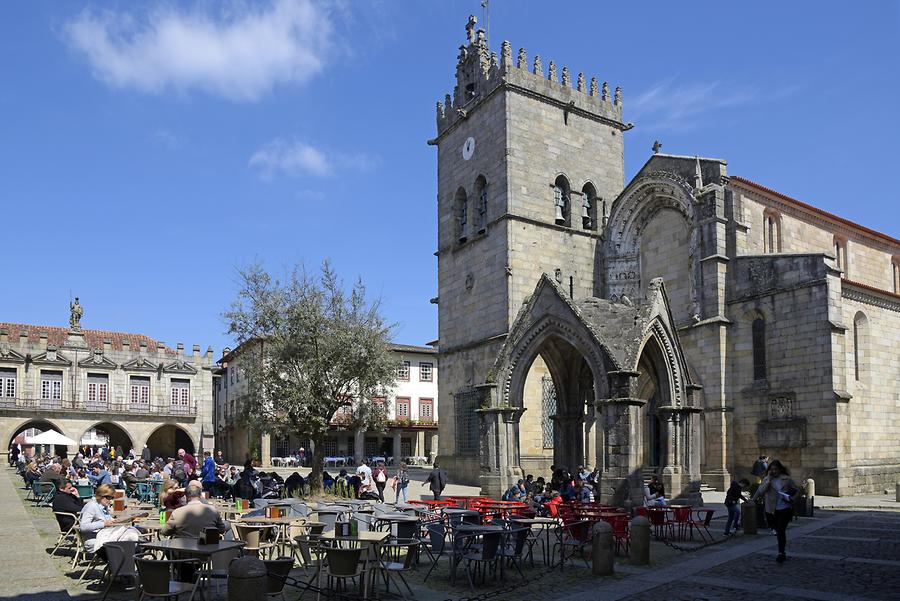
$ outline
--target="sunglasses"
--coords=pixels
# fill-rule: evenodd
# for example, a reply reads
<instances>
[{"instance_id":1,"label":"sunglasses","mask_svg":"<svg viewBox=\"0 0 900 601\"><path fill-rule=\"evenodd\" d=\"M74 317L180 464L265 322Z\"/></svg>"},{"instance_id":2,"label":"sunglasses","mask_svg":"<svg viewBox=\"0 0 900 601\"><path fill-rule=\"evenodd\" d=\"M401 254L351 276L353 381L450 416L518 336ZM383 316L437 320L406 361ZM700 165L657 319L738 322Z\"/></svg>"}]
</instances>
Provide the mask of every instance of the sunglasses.
<instances>
[{"instance_id":1,"label":"sunglasses","mask_svg":"<svg viewBox=\"0 0 900 601\"><path fill-rule=\"evenodd\" d=\"M115 497L113 496L106 495L101 498L109 500L114 500Z\"/></svg>"}]
</instances>

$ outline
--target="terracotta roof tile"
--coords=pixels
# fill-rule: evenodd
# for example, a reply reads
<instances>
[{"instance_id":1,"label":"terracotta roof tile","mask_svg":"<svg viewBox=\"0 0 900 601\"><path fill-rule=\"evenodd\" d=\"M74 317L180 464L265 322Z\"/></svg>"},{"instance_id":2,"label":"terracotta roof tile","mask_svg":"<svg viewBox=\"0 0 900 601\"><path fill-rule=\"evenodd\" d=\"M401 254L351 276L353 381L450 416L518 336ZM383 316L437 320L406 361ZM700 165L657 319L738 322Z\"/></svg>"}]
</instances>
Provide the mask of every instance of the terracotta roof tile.
<instances>
[{"instance_id":1,"label":"terracotta roof tile","mask_svg":"<svg viewBox=\"0 0 900 601\"><path fill-rule=\"evenodd\" d=\"M111 349L117 351L123 350L122 340L128 340L131 350L138 350L142 342L146 344L148 351L156 352L158 342L150 337L140 334L118 332L89 329L83 329L82 332L89 347L94 348L103 348L104 339L109 339L111 343ZM41 333L46 332L48 336L48 344L60 346L66 342L68 334L68 328L56 326L44 326L28 324L19 324L0 322L0 328L6 330L11 341L17 340L22 330L27 331L29 343L35 344L39 342ZM173 356L177 354L175 350L165 345L165 353Z\"/></svg>"}]
</instances>

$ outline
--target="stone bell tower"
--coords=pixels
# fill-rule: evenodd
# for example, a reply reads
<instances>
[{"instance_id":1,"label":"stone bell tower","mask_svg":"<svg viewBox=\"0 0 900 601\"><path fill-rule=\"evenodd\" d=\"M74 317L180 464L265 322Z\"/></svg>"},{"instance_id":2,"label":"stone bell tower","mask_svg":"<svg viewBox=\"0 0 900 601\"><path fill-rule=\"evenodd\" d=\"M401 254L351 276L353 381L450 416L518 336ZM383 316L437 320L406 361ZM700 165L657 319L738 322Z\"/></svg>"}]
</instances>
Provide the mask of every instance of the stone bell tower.
<instances>
[{"instance_id":1,"label":"stone bell tower","mask_svg":"<svg viewBox=\"0 0 900 601\"><path fill-rule=\"evenodd\" d=\"M503 41L499 55L489 49L484 31L476 28L476 17L470 16L466 28L466 42L459 47L454 91L437 104L437 136L428 142L438 149L438 288L441 385L439 393L440 436L439 457L454 482L478 483L481 448L478 411L484 406L492 376L490 369L521 306L545 272L573 299L599 295L601 286L598 264L603 231L611 203L624 188L623 133L632 127L622 121L621 89L611 92L608 84L548 61L546 68L537 54L530 64L524 48L514 57L509 43Z\"/></svg>"}]
</instances>

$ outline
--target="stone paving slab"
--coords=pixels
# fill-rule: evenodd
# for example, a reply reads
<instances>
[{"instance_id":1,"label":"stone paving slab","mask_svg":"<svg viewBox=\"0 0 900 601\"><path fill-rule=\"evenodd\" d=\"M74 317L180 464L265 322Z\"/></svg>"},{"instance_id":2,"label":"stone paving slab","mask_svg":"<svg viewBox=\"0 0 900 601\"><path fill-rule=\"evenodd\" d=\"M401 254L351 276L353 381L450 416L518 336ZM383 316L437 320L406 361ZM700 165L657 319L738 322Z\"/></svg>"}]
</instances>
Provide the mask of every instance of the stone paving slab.
<instances>
[{"instance_id":1,"label":"stone paving slab","mask_svg":"<svg viewBox=\"0 0 900 601\"><path fill-rule=\"evenodd\" d=\"M0 578L0 599L12 601L58 601L71 599L65 582L53 564L44 548L44 541L35 527L10 476L16 474L7 469L0 469L0 543L0 548L4 549L3 558L3 574Z\"/></svg>"}]
</instances>

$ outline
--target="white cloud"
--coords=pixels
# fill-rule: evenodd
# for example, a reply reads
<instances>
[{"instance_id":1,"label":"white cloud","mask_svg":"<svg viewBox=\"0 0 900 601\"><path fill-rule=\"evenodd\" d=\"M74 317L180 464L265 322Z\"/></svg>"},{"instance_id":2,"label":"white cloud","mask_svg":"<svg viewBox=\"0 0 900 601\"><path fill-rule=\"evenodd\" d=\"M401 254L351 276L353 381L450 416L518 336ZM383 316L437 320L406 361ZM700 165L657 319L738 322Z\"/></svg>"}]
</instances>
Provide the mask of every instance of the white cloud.
<instances>
[{"instance_id":1,"label":"white cloud","mask_svg":"<svg viewBox=\"0 0 900 601\"><path fill-rule=\"evenodd\" d=\"M703 115L714 110L751 104L757 101L757 95L751 90L736 88L724 88L719 82L699 83L676 85L672 78L654 85L625 105L630 118L645 119L648 123L639 123L643 128L662 130L684 130L691 129L700 123Z\"/></svg>"},{"instance_id":2,"label":"white cloud","mask_svg":"<svg viewBox=\"0 0 900 601\"><path fill-rule=\"evenodd\" d=\"M88 59L97 78L115 87L136 89L144 92L159 93L169 90L186 91L199 90L235 101L256 101L278 84L302 83L321 71L331 40L333 28L327 11L311 0L275 0L270 4L211 4L218 9L206 12L182 9L175 5L139 16L124 12L85 10L65 27L66 36L71 45Z\"/></svg>"},{"instance_id":3,"label":"white cloud","mask_svg":"<svg viewBox=\"0 0 900 601\"><path fill-rule=\"evenodd\" d=\"M150 137L151 141L170 150L176 150L182 147L184 140L179 136L170 130L164 129L157 129L150 133Z\"/></svg>"},{"instance_id":4,"label":"white cloud","mask_svg":"<svg viewBox=\"0 0 900 601\"><path fill-rule=\"evenodd\" d=\"M278 137L254 153L249 160L249 166L260 168L265 176L271 176L277 172L281 172L290 175L310 174L320 176L330 175L332 168L330 162L321 151L311 146L299 141L288 142Z\"/></svg>"},{"instance_id":5,"label":"white cloud","mask_svg":"<svg viewBox=\"0 0 900 601\"><path fill-rule=\"evenodd\" d=\"M378 163L378 158L364 154L348 154L337 152L327 152L301 141L276 138L252 154L249 160L249 166L259 169L264 178L270 178L277 174L292 176L310 175L317 176L328 176L333 174L337 168L363 172L373 169Z\"/></svg>"}]
</instances>

